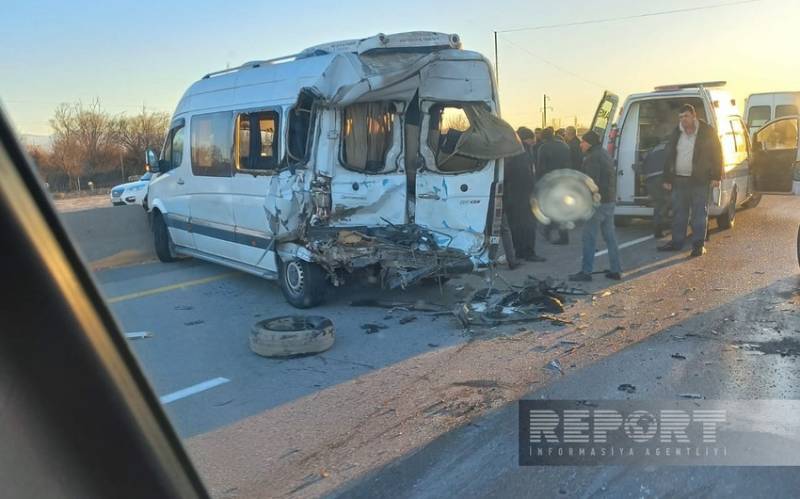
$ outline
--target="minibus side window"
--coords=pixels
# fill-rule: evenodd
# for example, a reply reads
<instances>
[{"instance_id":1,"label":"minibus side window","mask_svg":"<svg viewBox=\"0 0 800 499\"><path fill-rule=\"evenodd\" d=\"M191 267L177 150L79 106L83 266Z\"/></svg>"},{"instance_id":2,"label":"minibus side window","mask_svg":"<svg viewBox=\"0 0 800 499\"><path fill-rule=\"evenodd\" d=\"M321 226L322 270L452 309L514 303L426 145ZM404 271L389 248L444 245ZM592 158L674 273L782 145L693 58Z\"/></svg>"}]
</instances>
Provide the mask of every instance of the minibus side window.
<instances>
[{"instance_id":1,"label":"minibus side window","mask_svg":"<svg viewBox=\"0 0 800 499\"><path fill-rule=\"evenodd\" d=\"M193 174L199 176L230 177L232 173L233 157L233 112L220 112L203 115L192 116L190 133L191 153L191 165Z\"/></svg>"},{"instance_id":2,"label":"minibus side window","mask_svg":"<svg viewBox=\"0 0 800 499\"><path fill-rule=\"evenodd\" d=\"M240 171L265 172L272 172L278 164L278 123L279 125L278 114L272 111L265 111L239 114L237 118L236 135L236 168Z\"/></svg>"},{"instance_id":3,"label":"minibus side window","mask_svg":"<svg viewBox=\"0 0 800 499\"><path fill-rule=\"evenodd\" d=\"M375 173L387 170L386 157L392 145L392 128L395 111L393 103L389 102L371 102L351 105L343 109L342 158L342 162L345 167L354 170Z\"/></svg>"}]
</instances>

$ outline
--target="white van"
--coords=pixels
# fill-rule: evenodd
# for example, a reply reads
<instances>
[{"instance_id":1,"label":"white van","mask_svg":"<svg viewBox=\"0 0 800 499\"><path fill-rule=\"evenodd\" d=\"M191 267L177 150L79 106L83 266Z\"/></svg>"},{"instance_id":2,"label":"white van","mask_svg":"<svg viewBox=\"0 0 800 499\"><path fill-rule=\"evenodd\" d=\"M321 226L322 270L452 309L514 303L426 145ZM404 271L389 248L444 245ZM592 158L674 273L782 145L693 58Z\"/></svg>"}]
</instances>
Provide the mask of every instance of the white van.
<instances>
[{"instance_id":1,"label":"white van","mask_svg":"<svg viewBox=\"0 0 800 499\"><path fill-rule=\"evenodd\" d=\"M148 151L148 165L160 174L150 183L148 202L158 257L165 262L185 254L277 280L289 304L303 308L320 304L328 281L340 286L347 274L363 268L373 272L387 288L404 287L418 280L479 270L490 265L499 242L502 183L502 158L522 151L513 129L498 117L498 99L490 63L479 53L462 50L459 36L426 32L414 32L318 45L293 56L251 63L207 75L190 87L177 106L160 158Z\"/></svg>"},{"instance_id":2,"label":"white van","mask_svg":"<svg viewBox=\"0 0 800 499\"><path fill-rule=\"evenodd\" d=\"M607 134L605 143L615 160L618 174L616 214L623 222L631 217L651 217L653 213L651 200L638 167L650 150L668 137L678 125L679 108L684 104L690 104L694 106L699 117L717 130L722 144L724 161L724 173L720 188L713 193L708 216L715 217L721 229L733 226L737 207L743 204L756 205L759 199L749 171L750 144L744 123L738 113L735 101L728 92L721 89L725 82L705 82L657 87L653 92L642 93L629 96L620 112L615 132ZM613 94L606 93L604 100L610 108L613 116L613 108L618 100Z\"/></svg>"},{"instance_id":3,"label":"white van","mask_svg":"<svg viewBox=\"0 0 800 499\"><path fill-rule=\"evenodd\" d=\"M800 114L800 92L772 92L768 93L762 93L752 94L746 99L745 114L745 119L751 136L757 130L768 122L775 119L788 116L792 116Z\"/></svg>"}]
</instances>

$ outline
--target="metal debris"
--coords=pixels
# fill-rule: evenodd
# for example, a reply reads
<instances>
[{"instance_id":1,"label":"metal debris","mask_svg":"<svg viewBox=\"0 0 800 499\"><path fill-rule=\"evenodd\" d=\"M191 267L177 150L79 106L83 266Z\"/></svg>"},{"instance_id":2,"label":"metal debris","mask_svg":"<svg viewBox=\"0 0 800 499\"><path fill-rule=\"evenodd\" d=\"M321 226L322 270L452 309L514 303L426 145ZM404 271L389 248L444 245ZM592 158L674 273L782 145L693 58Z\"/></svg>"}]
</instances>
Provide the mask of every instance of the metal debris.
<instances>
[{"instance_id":1,"label":"metal debris","mask_svg":"<svg viewBox=\"0 0 800 499\"><path fill-rule=\"evenodd\" d=\"M372 334L376 333L381 330L386 329L388 326L382 324L370 323L366 323L361 325L361 329L365 331L366 334Z\"/></svg>"},{"instance_id":2,"label":"metal debris","mask_svg":"<svg viewBox=\"0 0 800 499\"><path fill-rule=\"evenodd\" d=\"M563 375L563 370L560 362L558 359L554 359L548 363L545 368L553 371L557 371L558 373Z\"/></svg>"},{"instance_id":3,"label":"metal debris","mask_svg":"<svg viewBox=\"0 0 800 499\"><path fill-rule=\"evenodd\" d=\"M678 395L682 398L691 399L701 399L705 398L700 394L694 393L682 393Z\"/></svg>"},{"instance_id":4,"label":"metal debris","mask_svg":"<svg viewBox=\"0 0 800 499\"><path fill-rule=\"evenodd\" d=\"M617 387L619 391L623 391L630 394L635 393L636 389L635 385L624 383L626 384L621 384Z\"/></svg>"},{"instance_id":5,"label":"metal debris","mask_svg":"<svg viewBox=\"0 0 800 499\"><path fill-rule=\"evenodd\" d=\"M153 337L153 333L145 331L140 331L142 332L133 332L125 333L125 335L126 339L133 340L149 338Z\"/></svg>"},{"instance_id":6,"label":"metal debris","mask_svg":"<svg viewBox=\"0 0 800 499\"><path fill-rule=\"evenodd\" d=\"M408 316L404 317L399 320L399 324L403 325L414 321L418 318L415 316Z\"/></svg>"},{"instance_id":7,"label":"metal debris","mask_svg":"<svg viewBox=\"0 0 800 499\"><path fill-rule=\"evenodd\" d=\"M683 355L679 353L675 353L671 355L671 359L672 358L680 360L686 360L686 357Z\"/></svg>"},{"instance_id":8,"label":"metal debris","mask_svg":"<svg viewBox=\"0 0 800 499\"><path fill-rule=\"evenodd\" d=\"M524 286L511 288L505 291L495 288L489 288L478 290L471 295L466 302L459 304L452 312L465 328L471 325L498 326L498 325L547 320L556 325L568 325L574 322L552 315L563 313L565 298L561 290L565 290L573 294L581 292L575 288L564 288L564 286L555 284L551 279L540 280L529 276Z\"/></svg>"}]
</instances>

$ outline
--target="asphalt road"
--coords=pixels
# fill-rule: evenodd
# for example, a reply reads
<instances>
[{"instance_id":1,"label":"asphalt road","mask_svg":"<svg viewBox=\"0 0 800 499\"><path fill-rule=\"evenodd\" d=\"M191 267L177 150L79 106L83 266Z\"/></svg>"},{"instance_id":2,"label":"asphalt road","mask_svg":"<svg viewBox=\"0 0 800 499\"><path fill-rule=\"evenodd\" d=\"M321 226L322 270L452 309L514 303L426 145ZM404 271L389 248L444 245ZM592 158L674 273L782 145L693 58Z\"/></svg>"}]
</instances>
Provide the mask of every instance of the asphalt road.
<instances>
[{"instance_id":1,"label":"asphalt road","mask_svg":"<svg viewBox=\"0 0 800 499\"><path fill-rule=\"evenodd\" d=\"M388 293L358 282L331 293L327 302L313 312L333 319L337 340L331 350L316 356L280 360L260 358L248 350L250 326L259 319L297 312L284 303L276 284L199 261L185 260L171 264L149 263L99 271L95 276L126 333L148 332L148 337L129 342L214 495L225 497L276 496L316 496L340 491L341 495L377 496L529 495L533 489L549 494L667 495L684 489L722 494L735 478L752 491L782 491L781 471L772 469L738 474L733 469L709 470L521 468L516 466L516 401L523 396L561 398L673 398L682 391L698 392L709 398L798 398L794 357L748 355L731 344L762 342L798 332L796 317L782 309L796 310L794 291L798 288L795 238L800 216L800 199L766 198L758 208L741 212L733 231L713 232L707 256L689 261L684 254L657 254L646 223L618 229L626 278L622 283L599 279L584 287L596 297L576 299L564 315L576 324L564 327L535 323L518 327L463 329L452 317L432 313L350 306L352 300L369 298L389 302L440 304L445 310L488 282L477 276L453 280L444 285ZM539 252L549 260L498 274L493 284L521 283L528 274L561 278L578 269L580 249L578 232L568 248L539 243ZM565 368L563 377L542 368L556 356ZM369 335L360 327L366 323L381 323L388 328ZM638 390L630 396L616 390L620 383L634 384ZM687 353L681 362L669 356L676 348ZM606 267L605 256L599 257L596 269Z\"/></svg>"}]
</instances>

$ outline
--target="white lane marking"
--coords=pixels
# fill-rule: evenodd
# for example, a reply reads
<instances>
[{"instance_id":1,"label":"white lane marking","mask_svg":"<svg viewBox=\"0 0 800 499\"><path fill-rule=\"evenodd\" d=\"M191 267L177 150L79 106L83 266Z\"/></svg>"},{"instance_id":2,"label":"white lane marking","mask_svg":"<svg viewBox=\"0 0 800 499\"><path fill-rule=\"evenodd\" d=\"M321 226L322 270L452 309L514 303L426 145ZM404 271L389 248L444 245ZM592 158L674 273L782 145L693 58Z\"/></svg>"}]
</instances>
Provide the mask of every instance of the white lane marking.
<instances>
[{"instance_id":1,"label":"white lane marking","mask_svg":"<svg viewBox=\"0 0 800 499\"><path fill-rule=\"evenodd\" d=\"M649 240L654 239L654 235L650 235L633 240L619 245L618 248L621 249L629 247ZM608 253L607 249L595 252L595 257L601 256Z\"/></svg>"},{"instance_id":2,"label":"white lane marking","mask_svg":"<svg viewBox=\"0 0 800 499\"><path fill-rule=\"evenodd\" d=\"M161 404L168 404L175 401L215 387L230 381L229 379L222 377L218 377L177 391L160 397Z\"/></svg>"}]
</instances>

